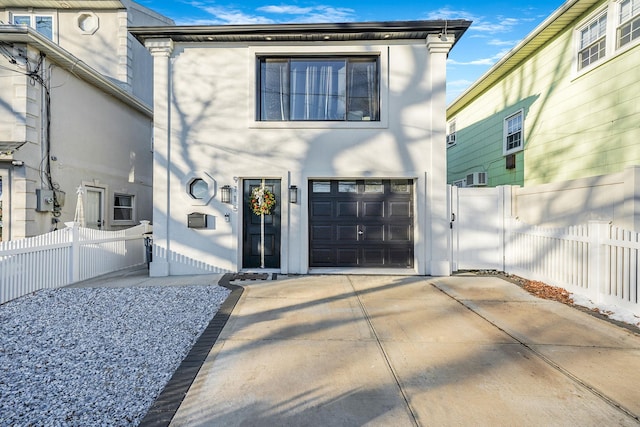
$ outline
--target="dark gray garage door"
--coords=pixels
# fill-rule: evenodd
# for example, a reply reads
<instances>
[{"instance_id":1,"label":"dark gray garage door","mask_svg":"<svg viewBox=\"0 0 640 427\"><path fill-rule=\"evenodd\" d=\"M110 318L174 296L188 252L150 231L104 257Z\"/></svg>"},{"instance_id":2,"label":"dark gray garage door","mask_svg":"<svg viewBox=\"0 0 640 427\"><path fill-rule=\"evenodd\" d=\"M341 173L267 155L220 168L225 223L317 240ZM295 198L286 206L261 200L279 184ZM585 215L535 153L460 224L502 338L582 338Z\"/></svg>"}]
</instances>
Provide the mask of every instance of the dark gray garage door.
<instances>
[{"instance_id":1,"label":"dark gray garage door","mask_svg":"<svg viewBox=\"0 0 640 427\"><path fill-rule=\"evenodd\" d=\"M309 182L310 223L310 267L391 267L412 268L414 263L413 214L413 180L374 180L313 180Z\"/></svg>"}]
</instances>

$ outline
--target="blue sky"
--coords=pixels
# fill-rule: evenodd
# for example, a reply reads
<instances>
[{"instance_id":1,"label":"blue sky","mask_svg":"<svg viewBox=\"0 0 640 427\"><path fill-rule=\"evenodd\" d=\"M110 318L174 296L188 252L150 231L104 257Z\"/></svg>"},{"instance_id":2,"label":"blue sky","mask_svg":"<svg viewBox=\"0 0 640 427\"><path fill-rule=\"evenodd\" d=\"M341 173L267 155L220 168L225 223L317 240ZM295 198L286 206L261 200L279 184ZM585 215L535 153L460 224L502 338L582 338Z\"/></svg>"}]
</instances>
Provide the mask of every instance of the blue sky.
<instances>
[{"instance_id":1,"label":"blue sky","mask_svg":"<svg viewBox=\"0 0 640 427\"><path fill-rule=\"evenodd\" d=\"M382 21L436 19L466 19L474 22L449 55L447 70L447 101L452 101L554 11L563 4L563 0L527 0L523 2L460 0L446 2L388 1L375 0L342 2L331 0L308 1L304 0L281 2L269 0L216 1L210 0L138 0L139 3L173 19L179 25L269 24L274 23Z\"/></svg>"}]
</instances>

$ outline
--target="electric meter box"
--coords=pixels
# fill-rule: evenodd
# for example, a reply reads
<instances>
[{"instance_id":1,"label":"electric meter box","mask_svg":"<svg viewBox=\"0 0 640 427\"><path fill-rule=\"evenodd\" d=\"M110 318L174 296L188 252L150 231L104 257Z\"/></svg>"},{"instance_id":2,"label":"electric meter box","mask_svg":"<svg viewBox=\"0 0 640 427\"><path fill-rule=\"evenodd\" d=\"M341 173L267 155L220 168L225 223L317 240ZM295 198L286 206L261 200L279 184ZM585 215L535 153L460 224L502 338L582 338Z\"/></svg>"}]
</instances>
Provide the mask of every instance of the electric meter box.
<instances>
[{"instance_id":1,"label":"electric meter box","mask_svg":"<svg viewBox=\"0 0 640 427\"><path fill-rule=\"evenodd\" d=\"M36 189L36 211L41 212L53 212L54 208L54 194L53 190L43 189Z\"/></svg>"}]
</instances>

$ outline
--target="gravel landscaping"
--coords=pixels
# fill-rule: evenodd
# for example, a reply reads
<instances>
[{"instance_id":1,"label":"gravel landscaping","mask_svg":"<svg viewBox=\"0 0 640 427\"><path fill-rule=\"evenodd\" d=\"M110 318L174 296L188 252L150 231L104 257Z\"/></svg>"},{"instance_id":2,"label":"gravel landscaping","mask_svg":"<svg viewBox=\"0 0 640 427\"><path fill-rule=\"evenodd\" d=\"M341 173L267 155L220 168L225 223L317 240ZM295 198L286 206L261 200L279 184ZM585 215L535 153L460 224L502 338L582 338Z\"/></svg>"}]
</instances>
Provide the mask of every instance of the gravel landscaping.
<instances>
[{"instance_id":1,"label":"gravel landscaping","mask_svg":"<svg viewBox=\"0 0 640 427\"><path fill-rule=\"evenodd\" d=\"M217 286L172 286L168 287L95 288L67 288L41 291L0 305L0 425L85 426L91 425L110 426L138 425L175 371L229 294L230 290Z\"/></svg>"}]
</instances>

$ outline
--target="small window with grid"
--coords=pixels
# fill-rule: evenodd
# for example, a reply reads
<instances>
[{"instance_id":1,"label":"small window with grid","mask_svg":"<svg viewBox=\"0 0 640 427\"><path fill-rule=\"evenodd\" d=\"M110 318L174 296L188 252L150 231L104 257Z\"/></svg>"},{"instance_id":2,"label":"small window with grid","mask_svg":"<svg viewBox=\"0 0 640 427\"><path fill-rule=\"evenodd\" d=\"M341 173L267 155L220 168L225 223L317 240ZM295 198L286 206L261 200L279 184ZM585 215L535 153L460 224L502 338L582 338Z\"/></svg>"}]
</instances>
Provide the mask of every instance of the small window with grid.
<instances>
[{"instance_id":1,"label":"small window with grid","mask_svg":"<svg viewBox=\"0 0 640 427\"><path fill-rule=\"evenodd\" d=\"M578 68L582 69L592 64L605 57L606 51L607 14L605 12L579 30L580 37L578 57Z\"/></svg>"},{"instance_id":2,"label":"small window with grid","mask_svg":"<svg viewBox=\"0 0 640 427\"><path fill-rule=\"evenodd\" d=\"M504 119L504 155L506 155L519 151L523 149L523 113L522 110Z\"/></svg>"},{"instance_id":3,"label":"small window with grid","mask_svg":"<svg viewBox=\"0 0 640 427\"><path fill-rule=\"evenodd\" d=\"M447 147L452 146L456 144L456 123L455 119L454 119L447 124L447 133L446 137Z\"/></svg>"},{"instance_id":4,"label":"small window with grid","mask_svg":"<svg viewBox=\"0 0 640 427\"><path fill-rule=\"evenodd\" d=\"M640 0L624 0L619 3L617 38L617 47L619 48L624 46L635 40L640 39Z\"/></svg>"},{"instance_id":5,"label":"small window with grid","mask_svg":"<svg viewBox=\"0 0 640 427\"><path fill-rule=\"evenodd\" d=\"M125 194L114 194L114 206L113 204L114 212L114 221L117 222L125 222L123 221L129 222L134 221L134 196Z\"/></svg>"}]
</instances>

